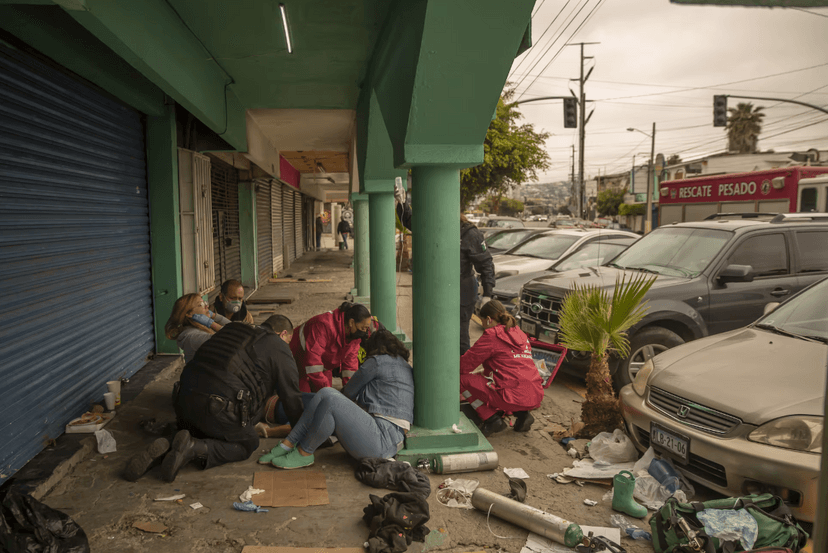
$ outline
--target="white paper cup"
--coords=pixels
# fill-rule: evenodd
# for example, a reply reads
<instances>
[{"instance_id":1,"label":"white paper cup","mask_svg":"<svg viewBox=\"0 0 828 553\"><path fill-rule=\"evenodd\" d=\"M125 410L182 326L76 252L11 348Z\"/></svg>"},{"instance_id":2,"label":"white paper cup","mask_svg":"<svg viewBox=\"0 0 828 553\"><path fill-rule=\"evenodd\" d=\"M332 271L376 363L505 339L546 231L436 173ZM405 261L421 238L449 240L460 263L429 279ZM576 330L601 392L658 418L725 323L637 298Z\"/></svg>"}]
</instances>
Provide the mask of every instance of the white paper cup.
<instances>
[{"instance_id":1,"label":"white paper cup","mask_svg":"<svg viewBox=\"0 0 828 553\"><path fill-rule=\"evenodd\" d=\"M108 381L107 383L108 391L115 395L115 405L117 406L121 404L121 390L120 392L121 385L121 381L120 380L116 381Z\"/></svg>"},{"instance_id":2,"label":"white paper cup","mask_svg":"<svg viewBox=\"0 0 828 553\"><path fill-rule=\"evenodd\" d=\"M116 402L116 398L115 394L111 392L104 393L104 399L107 409L111 411L115 409Z\"/></svg>"}]
</instances>

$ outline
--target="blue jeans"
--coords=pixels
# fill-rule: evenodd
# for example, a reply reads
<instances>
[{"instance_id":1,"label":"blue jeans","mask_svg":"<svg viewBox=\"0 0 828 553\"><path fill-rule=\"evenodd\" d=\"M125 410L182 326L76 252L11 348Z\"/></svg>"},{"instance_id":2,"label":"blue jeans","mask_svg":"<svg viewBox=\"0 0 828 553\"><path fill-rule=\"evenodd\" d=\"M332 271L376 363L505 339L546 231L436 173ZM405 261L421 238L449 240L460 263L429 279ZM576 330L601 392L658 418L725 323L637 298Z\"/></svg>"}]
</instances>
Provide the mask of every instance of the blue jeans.
<instances>
[{"instance_id":1,"label":"blue jeans","mask_svg":"<svg viewBox=\"0 0 828 553\"><path fill-rule=\"evenodd\" d=\"M321 249L321 243L322 237L321 233L317 233L316 238L316 246L317 250Z\"/></svg>"},{"instance_id":2,"label":"blue jeans","mask_svg":"<svg viewBox=\"0 0 828 553\"><path fill-rule=\"evenodd\" d=\"M282 425L289 424L290 422L284 409L284 406L281 401L277 404L276 417L276 423ZM301 396L304 408L307 409L307 407L313 399L315 395L314 393L302 393Z\"/></svg>"},{"instance_id":3,"label":"blue jeans","mask_svg":"<svg viewBox=\"0 0 828 553\"><path fill-rule=\"evenodd\" d=\"M287 437L288 442L300 446L306 453L313 453L330 435L336 435L345 450L355 459L370 458L391 458L397 454L399 445L404 439L404 433L402 429L389 421L370 415L334 388L324 388L317 392L297 424Z\"/></svg>"},{"instance_id":4,"label":"blue jeans","mask_svg":"<svg viewBox=\"0 0 828 553\"><path fill-rule=\"evenodd\" d=\"M348 236L349 235L345 234L341 236L344 244L344 248L347 249L348 249L348 240L347 242Z\"/></svg>"}]
</instances>

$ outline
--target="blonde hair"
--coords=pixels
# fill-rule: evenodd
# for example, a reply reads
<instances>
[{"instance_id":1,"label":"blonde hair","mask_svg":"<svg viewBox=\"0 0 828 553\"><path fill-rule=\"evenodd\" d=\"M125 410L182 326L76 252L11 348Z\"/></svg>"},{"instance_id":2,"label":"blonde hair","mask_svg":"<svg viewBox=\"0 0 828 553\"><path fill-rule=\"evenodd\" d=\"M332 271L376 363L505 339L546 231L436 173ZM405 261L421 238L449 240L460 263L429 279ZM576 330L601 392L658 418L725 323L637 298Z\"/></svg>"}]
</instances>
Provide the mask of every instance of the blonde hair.
<instances>
[{"instance_id":1,"label":"blonde hair","mask_svg":"<svg viewBox=\"0 0 828 553\"><path fill-rule=\"evenodd\" d=\"M508 329L514 327L517 323L516 319L506 311L505 307L497 300L492 299L481 308L480 313L481 318L489 317L490 318L499 324L503 324Z\"/></svg>"},{"instance_id":2,"label":"blonde hair","mask_svg":"<svg viewBox=\"0 0 828 553\"><path fill-rule=\"evenodd\" d=\"M165 326L165 335L168 339L175 340L180 334L186 326L192 326L210 334L214 334L213 330L193 321L190 316L203 300L198 294L192 293L181 297L175 302L170 316Z\"/></svg>"}]
</instances>

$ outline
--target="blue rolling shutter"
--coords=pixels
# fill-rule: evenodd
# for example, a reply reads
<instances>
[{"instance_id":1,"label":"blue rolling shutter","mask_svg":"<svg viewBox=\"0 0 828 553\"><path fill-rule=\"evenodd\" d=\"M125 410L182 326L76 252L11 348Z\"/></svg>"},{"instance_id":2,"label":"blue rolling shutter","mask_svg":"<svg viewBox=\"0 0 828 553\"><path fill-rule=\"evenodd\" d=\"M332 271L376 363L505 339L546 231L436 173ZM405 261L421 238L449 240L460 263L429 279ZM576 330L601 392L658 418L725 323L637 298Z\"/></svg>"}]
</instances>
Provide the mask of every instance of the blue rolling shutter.
<instances>
[{"instance_id":1,"label":"blue rolling shutter","mask_svg":"<svg viewBox=\"0 0 828 553\"><path fill-rule=\"evenodd\" d=\"M131 375L140 369L154 349L153 317L150 272L149 218L143 125L139 114L45 62L0 42L0 298L0 384L4 392L0 415L0 483L39 452L47 442L61 434L67 422L87 410L91 401L101 401L108 380Z\"/></svg>"}]
</instances>

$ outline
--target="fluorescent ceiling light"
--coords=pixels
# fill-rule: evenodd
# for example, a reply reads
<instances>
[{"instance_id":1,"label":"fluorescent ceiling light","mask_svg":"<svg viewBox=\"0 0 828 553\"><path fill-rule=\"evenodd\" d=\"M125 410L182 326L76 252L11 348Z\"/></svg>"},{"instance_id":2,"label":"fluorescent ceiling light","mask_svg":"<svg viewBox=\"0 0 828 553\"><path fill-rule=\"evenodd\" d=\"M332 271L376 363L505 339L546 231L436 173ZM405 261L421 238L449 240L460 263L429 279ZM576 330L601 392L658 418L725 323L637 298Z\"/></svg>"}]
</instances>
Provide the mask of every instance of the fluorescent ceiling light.
<instances>
[{"instance_id":1,"label":"fluorescent ceiling light","mask_svg":"<svg viewBox=\"0 0 828 553\"><path fill-rule=\"evenodd\" d=\"M284 4L280 3L279 5L285 38L287 46L288 53L292 54L293 50L287 21L286 8Z\"/></svg>"}]
</instances>

